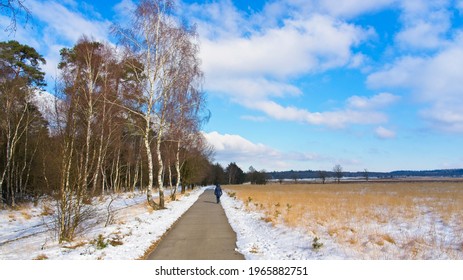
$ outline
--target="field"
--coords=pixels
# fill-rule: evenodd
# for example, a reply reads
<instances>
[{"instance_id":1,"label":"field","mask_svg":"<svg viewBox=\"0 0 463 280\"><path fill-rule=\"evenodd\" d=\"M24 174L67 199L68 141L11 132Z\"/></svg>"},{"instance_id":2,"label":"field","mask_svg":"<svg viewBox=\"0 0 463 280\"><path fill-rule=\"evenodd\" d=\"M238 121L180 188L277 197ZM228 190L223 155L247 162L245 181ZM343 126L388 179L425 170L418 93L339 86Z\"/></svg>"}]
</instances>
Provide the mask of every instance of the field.
<instances>
[{"instance_id":1,"label":"field","mask_svg":"<svg viewBox=\"0 0 463 280\"><path fill-rule=\"evenodd\" d=\"M318 237L321 251L329 244L341 249L344 255L357 259L463 259L463 182L443 182L373 182L330 184L299 184L239 185L223 186L230 196L242 200L245 204L248 211L256 211L264 213L264 220L275 225L283 225L306 232L308 236Z\"/></svg>"}]
</instances>

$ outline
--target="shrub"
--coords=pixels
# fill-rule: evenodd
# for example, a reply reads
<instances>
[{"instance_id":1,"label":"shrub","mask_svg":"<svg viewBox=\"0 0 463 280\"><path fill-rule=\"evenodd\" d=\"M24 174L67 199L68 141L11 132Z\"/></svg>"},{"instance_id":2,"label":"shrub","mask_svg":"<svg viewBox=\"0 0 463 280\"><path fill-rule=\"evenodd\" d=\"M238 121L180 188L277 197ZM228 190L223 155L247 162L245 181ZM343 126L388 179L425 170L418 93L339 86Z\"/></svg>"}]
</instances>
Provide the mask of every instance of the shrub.
<instances>
[{"instance_id":1,"label":"shrub","mask_svg":"<svg viewBox=\"0 0 463 280\"><path fill-rule=\"evenodd\" d=\"M106 243L102 234L99 234L97 239L96 242L96 248L100 250L106 248L108 244L107 241Z\"/></svg>"},{"instance_id":2,"label":"shrub","mask_svg":"<svg viewBox=\"0 0 463 280\"><path fill-rule=\"evenodd\" d=\"M312 246L314 250L315 248L316 250L321 248L323 245L323 243L321 243L319 238L317 237L316 236L313 240Z\"/></svg>"},{"instance_id":3,"label":"shrub","mask_svg":"<svg viewBox=\"0 0 463 280\"><path fill-rule=\"evenodd\" d=\"M38 255L38 256L33 259L35 260L47 260L48 258L45 254L42 254Z\"/></svg>"}]
</instances>

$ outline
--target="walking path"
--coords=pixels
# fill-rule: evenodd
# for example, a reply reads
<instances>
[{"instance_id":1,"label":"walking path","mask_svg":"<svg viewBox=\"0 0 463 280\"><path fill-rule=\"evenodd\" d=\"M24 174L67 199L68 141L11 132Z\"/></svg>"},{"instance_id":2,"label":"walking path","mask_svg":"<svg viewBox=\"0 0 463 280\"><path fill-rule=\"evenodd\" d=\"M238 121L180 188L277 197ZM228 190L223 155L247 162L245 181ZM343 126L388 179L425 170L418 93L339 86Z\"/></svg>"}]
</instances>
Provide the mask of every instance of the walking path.
<instances>
[{"instance_id":1,"label":"walking path","mask_svg":"<svg viewBox=\"0 0 463 280\"><path fill-rule=\"evenodd\" d=\"M235 251L236 245L236 234L232 229L221 205L216 203L216 199L213 190L206 190L183 216L177 222L173 227L161 241L153 252L148 255L147 259L154 260L244 260L243 255Z\"/></svg>"}]
</instances>

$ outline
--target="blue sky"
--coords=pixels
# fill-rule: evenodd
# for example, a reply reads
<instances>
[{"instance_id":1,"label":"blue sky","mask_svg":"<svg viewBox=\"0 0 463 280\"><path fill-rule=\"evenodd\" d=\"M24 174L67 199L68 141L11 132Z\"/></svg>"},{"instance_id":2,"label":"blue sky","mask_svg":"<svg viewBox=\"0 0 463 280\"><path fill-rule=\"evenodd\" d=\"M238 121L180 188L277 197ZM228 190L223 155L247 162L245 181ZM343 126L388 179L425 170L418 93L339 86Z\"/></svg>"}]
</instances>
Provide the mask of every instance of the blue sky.
<instances>
[{"instance_id":1,"label":"blue sky","mask_svg":"<svg viewBox=\"0 0 463 280\"><path fill-rule=\"evenodd\" d=\"M200 1L186 0L177 3L179 17L197 25L202 65L205 76L204 90L207 95L207 106L213 115L210 122L203 127L205 137L216 150L215 160L224 165L234 161L245 171L251 165L260 171L321 169L330 170L336 164L341 164L345 170L387 171L405 169L463 168L463 0L355 0L219 1ZM20 26L15 34L0 33L0 40L14 39L35 47L49 61L45 69L49 79L57 74L56 65L59 60L59 50L63 47L71 47L83 33L96 39L112 42L108 29L113 20L126 20L135 3L131 1L54 1L26 0L34 18L26 27ZM8 19L0 15L0 26L6 26Z\"/></svg>"}]
</instances>

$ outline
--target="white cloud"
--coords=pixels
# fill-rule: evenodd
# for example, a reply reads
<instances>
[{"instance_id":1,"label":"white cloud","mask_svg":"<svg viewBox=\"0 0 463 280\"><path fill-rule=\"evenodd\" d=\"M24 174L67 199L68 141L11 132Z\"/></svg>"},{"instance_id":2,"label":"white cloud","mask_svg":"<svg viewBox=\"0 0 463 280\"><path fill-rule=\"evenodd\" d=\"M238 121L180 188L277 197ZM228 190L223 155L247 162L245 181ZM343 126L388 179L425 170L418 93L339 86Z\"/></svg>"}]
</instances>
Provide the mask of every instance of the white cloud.
<instances>
[{"instance_id":1,"label":"white cloud","mask_svg":"<svg viewBox=\"0 0 463 280\"><path fill-rule=\"evenodd\" d=\"M179 12L183 17L190 18L194 18L194 22L197 26L198 30L202 37L211 39L222 38L235 37L247 31L247 22L245 23L244 15L234 6L231 0L226 0L222 1L214 1L207 3L188 3L180 2L181 7L180 7Z\"/></svg>"},{"instance_id":2,"label":"white cloud","mask_svg":"<svg viewBox=\"0 0 463 280\"><path fill-rule=\"evenodd\" d=\"M217 152L222 152L238 154L248 156L257 156L263 154L274 154L279 153L274 150L262 144L255 144L248 140L238 135L234 135L226 134L222 135L215 131L213 132L203 134L208 142L214 147Z\"/></svg>"},{"instance_id":3,"label":"white cloud","mask_svg":"<svg viewBox=\"0 0 463 280\"><path fill-rule=\"evenodd\" d=\"M97 40L105 40L108 38L109 26L110 25L109 21L98 21L89 19L78 11L73 11L59 3L54 1L41 1L36 0L28 2L28 4L34 17L46 24L43 33L48 35L52 34L55 40L64 40L68 42L74 43L84 34L91 36Z\"/></svg>"},{"instance_id":4,"label":"white cloud","mask_svg":"<svg viewBox=\"0 0 463 280\"><path fill-rule=\"evenodd\" d=\"M266 166L272 166L272 161L280 157L280 152L260 143L256 144L238 135L222 134L215 132L203 133L204 136L209 144L214 148L216 160L224 166L230 162L235 162L239 165L247 165L246 168L251 165L262 165L266 163ZM258 169L262 167L254 166Z\"/></svg>"},{"instance_id":5,"label":"white cloud","mask_svg":"<svg viewBox=\"0 0 463 280\"><path fill-rule=\"evenodd\" d=\"M254 143L238 135L222 134L215 131L208 133L202 132L207 141L215 149L215 160L225 167L231 162L236 162L243 170L247 170L248 167L252 165L258 170L265 169L268 171L277 170L286 170L297 165L303 166L309 162L332 161L331 158L319 155L315 153L293 152L282 152L261 143Z\"/></svg>"},{"instance_id":6,"label":"white cloud","mask_svg":"<svg viewBox=\"0 0 463 280\"><path fill-rule=\"evenodd\" d=\"M446 36L451 27L451 20L452 14L449 10L450 5L450 1L444 0L439 1L417 0L399 1L402 10L401 19L403 26L403 30L396 34L396 42L403 48L409 48L413 50L432 50L440 48L447 44Z\"/></svg>"},{"instance_id":7,"label":"white cloud","mask_svg":"<svg viewBox=\"0 0 463 280\"><path fill-rule=\"evenodd\" d=\"M243 103L249 100L255 100L264 99L268 97L274 97L297 96L303 93L296 87L289 84L263 78L241 77L237 77L229 76L228 78L220 76L216 77L209 75L207 78L207 88L212 91L222 93L227 95L236 102Z\"/></svg>"},{"instance_id":8,"label":"white cloud","mask_svg":"<svg viewBox=\"0 0 463 280\"><path fill-rule=\"evenodd\" d=\"M417 100L426 104L428 108L422 110L421 115L432 127L442 130L457 132L463 132L463 86L463 71L461 71L461 65L463 65L463 34L459 34L453 43L433 56L421 57L406 57L396 60L393 64L386 67L381 71L371 74L367 79L367 85L374 88L391 87L400 87L410 89Z\"/></svg>"},{"instance_id":9,"label":"white cloud","mask_svg":"<svg viewBox=\"0 0 463 280\"><path fill-rule=\"evenodd\" d=\"M131 0L123 0L117 4L113 7L114 13L115 11L115 17L114 15L115 20L122 24L129 23L136 8L136 4Z\"/></svg>"},{"instance_id":10,"label":"white cloud","mask_svg":"<svg viewBox=\"0 0 463 280\"><path fill-rule=\"evenodd\" d=\"M441 47L446 44L446 39L445 41L444 36L448 29L448 24L438 24L430 22L421 21L415 22L412 26L406 27L404 30L397 34L396 39L401 46L406 47L410 47L414 49L435 49Z\"/></svg>"},{"instance_id":11,"label":"white cloud","mask_svg":"<svg viewBox=\"0 0 463 280\"><path fill-rule=\"evenodd\" d=\"M371 98L359 96L354 96L350 97L347 101L349 107L357 109L369 110L373 109L382 108L390 105L396 102L396 101L401 98L397 96L390 93L380 93L376 95L371 97Z\"/></svg>"},{"instance_id":12,"label":"white cloud","mask_svg":"<svg viewBox=\"0 0 463 280\"><path fill-rule=\"evenodd\" d=\"M381 126L380 126L375 129L375 134L378 138L383 139L391 139L396 137L396 132L392 130L385 128Z\"/></svg>"},{"instance_id":13,"label":"white cloud","mask_svg":"<svg viewBox=\"0 0 463 280\"><path fill-rule=\"evenodd\" d=\"M303 17L284 15L277 24L264 24L261 19L278 12L273 8L287 4L274 2L265 6L263 13L255 14L249 19L238 13L230 1L203 5L193 4L192 9L198 11L199 27L201 46L200 55L206 79L205 89L211 93L224 95L242 106L262 112L275 119L338 127L356 123L378 123L386 121L384 114L373 112L361 112L349 109L327 112L311 112L307 109L280 105L275 99L302 95L302 91L289 81L304 75L321 72L341 67L361 67L365 57L360 53L356 53L351 49L372 36L374 32L326 15L315 13L308 14ZM241 32L235 29L235 24L251 26L255 29ZM228 23L214 24L222 13ZM220 32L226 26L231 26L229 31ZM210 14L210 18L204 19L204 13ZM199 7L211 7L210 11ZM263 26L255 26L256 21Z\"/></svg>"},{"instance_id":14,"label":"white cloud","mask_svg":"<svg viewBox=\"0 0 463 280\"><path fill-rule=\"evenodd\" d=\"M321 15L314 15L304 20L286 20L283 27L269 29L262 32L254 33L248 37L238 36L222 39L212 39L202 38L201 53L204 70L207 74L216 76L216 74L239 76L250 75L278 77L284 77L306 73L322 71L346 65L350 63L352 59L359 60L350 49L369 36L370 31Z\"/></svg>"},{"instance_id":15,"label":"white cloud","mask_svg":"<svg viewBox=\"0 0 463 280\"><path fill-rule=\"evenodd\" d=\"M373 124L386 122L387 118L383 113L372 111L361 111L348 109L326 112L311 112L307 110L289 106L285 107L275 102L267 100L260 101L247 105L250 107L257 109L278 120L293 121L316 125L325 125L332 128L342 128L349 124Z\"/></svg>"}]
</instances>

